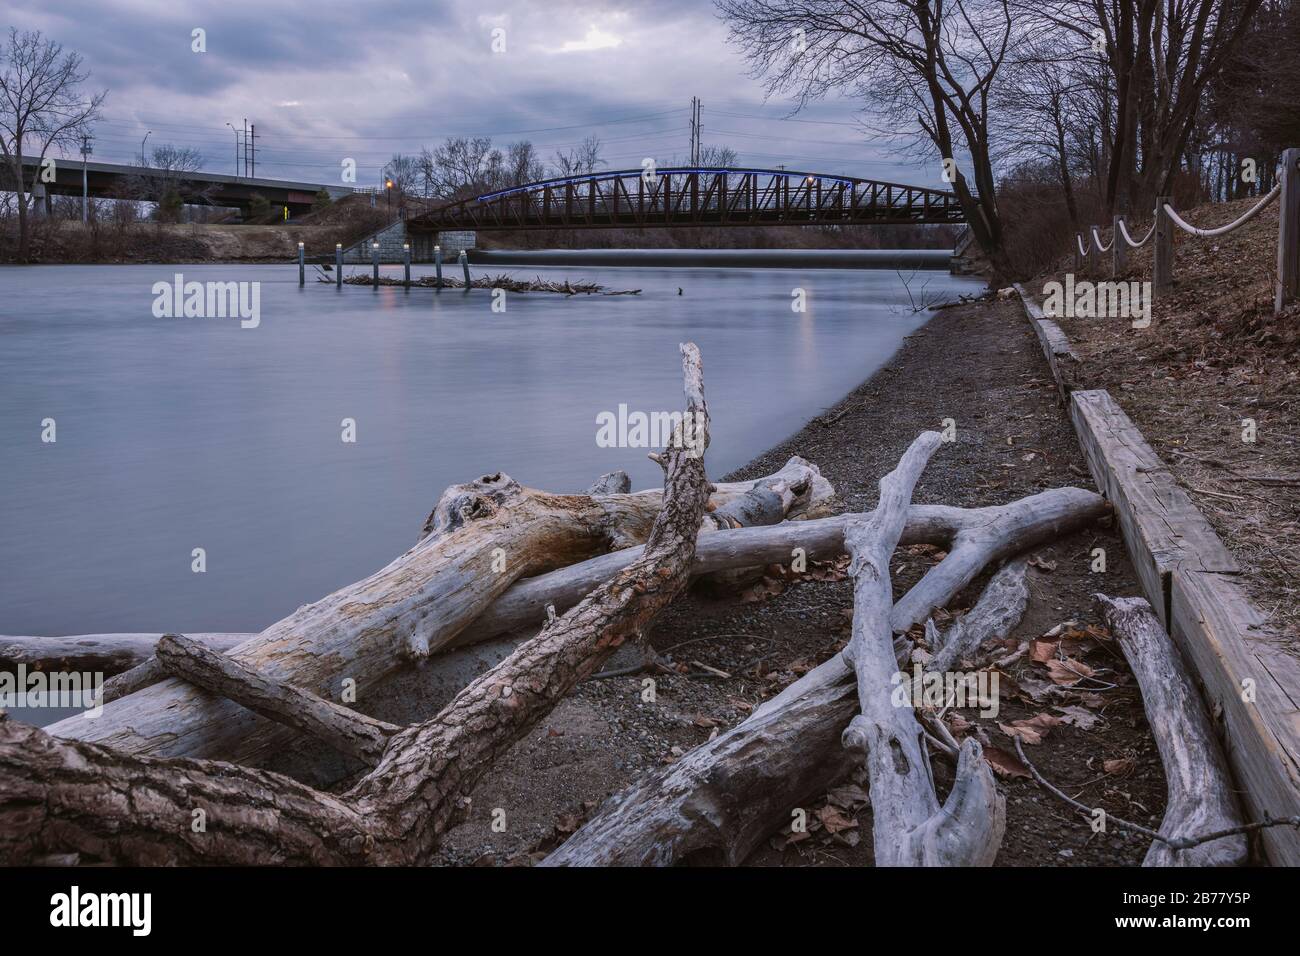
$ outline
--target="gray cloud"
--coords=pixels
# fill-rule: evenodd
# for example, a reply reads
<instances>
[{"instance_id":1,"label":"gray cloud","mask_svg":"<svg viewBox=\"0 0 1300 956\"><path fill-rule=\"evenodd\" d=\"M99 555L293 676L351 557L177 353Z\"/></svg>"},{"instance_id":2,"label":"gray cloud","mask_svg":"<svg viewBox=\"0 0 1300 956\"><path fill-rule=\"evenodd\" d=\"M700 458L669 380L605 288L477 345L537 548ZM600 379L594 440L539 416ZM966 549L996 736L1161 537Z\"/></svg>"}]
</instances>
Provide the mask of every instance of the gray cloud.
<instances>
[{"instance_id":1,"label":"gray cloud","mask_svg":"<svg viewBox=\"0 0 1300 956\"><path fill-rule=\"evenodd\" d=\"M284 0L216 4L151 0L62 0L56 7L32 0L11 0L9 23L23 29L37 28L84 55L94 86L110 88L109 107L97 133L97 157L125 161L138 152L141 136L152 128L151 141L199 147L211 169L232 168L235 140L225 122L258 124L259 174L335 182L343 157L357 159L363 181L373 182L390 154L435 145L448 135L490 135L501 142L528 137L548 156L592 133L602 137L611 167L637 166L644 155L666 162L686 157L688 103L693 94L703 98L705 142L731 145L746 164L842 172L919 183L938 178L936 171L889 153L852 126L855 104L841 100L817 104L798 117L828 124L781 122L791 112L789 103L764 103L761 88L726 38L726 30L706 0L653 0L649 2L466 2L411 0L373 4L341 4ZM190 30L206 29L207 53L190 52ZM505 28L506 52L492 52L492 28Z\"/></svg>"}]
</instances>

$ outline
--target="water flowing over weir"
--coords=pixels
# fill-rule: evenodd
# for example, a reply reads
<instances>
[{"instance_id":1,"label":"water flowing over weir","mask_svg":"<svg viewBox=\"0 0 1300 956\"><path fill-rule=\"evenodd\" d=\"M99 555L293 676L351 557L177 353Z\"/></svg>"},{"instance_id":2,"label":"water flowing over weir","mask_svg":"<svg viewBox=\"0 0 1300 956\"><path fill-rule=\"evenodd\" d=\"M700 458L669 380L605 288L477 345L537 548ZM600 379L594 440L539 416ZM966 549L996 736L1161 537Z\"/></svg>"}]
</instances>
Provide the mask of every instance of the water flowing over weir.
<instances>
[{"instance_id":1,"label":"water flowing over weir","mask_svg":"<svg viewBox=\"0 0 1300 956\"><path fill-rule=\"evenodd\" d=\"M50 634L128 631L251 631L383 565L415 539L410 516L426 513L443 487L503 468L532 486L578 490L603 473L626 468L637 488L658 484L660 473L641 447L600 447L597 417L602 413L663 411L678 408L677 344L693 338L709 358L709 395L717 435L709 453L710 474L717 478L792 432L866 378L926 319L913 307L977 292L982 283L937 272L763 268L523 267L514 276L595 280L613 290L641 288L640 296L603 297L509 294L505 312L493 312L491 292L298 285L294 268L283 265L133 265L14 268L5 271L4 351L0 353L0 439L7 450L0 481L0 609L0 633ZM238 318L156 318L151 287L181 272L186 281L260 282L261 322L243 329ZM57 421L57 442L41 442L41 421ZM207 554L204 573L190 569L195 547ZM356 442L342 441L343 419L354 420ZM803 290L807 311L792 310L795 290Z\"/></svg>"}]
</instances>

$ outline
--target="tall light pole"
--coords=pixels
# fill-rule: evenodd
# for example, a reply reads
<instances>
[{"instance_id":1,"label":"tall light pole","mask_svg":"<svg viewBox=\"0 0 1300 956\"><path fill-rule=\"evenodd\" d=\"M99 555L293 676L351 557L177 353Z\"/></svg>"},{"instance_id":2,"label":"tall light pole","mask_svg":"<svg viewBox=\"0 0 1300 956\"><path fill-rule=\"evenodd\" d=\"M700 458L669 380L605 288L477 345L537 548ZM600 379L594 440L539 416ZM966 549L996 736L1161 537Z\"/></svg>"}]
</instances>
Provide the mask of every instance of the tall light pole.
<instances>
[{"instance_id":1,"label":"tall light pole","mask_svg":"<svg viewBox=\"0 0 1300 956\"><path fill-rule=\"evenodd\" d=\"M87 134L82 135L81 153L83 164L83 189L82 218L83 224L88 223L88 189L87 158L93 151L90 143L92 138Z\"/></svg>"},{"instance_id":2,"label":"tall light pole","mask_svg":"<svg viewBox=\"0 0 1300 956\"><path fill-rule=\"evenodd\" d=\"M145 143L148 137L153 131L149 130L142 139L141 158L141 165L146 166L145 157Z\"/></svg>"},{"instance_id":3,"label":"tall light pole","mask_svg":"<svg viewBox=\"0 0 1300 956\"><path fill-rule=\"evenodd\" d=\"M235 175L239 176L240 172L239 165L240 141L239 134L239 130L234 127L228 120L225 124L230 127L235 136L236 144L235 159L236 163L235 170Z\"/></svg>"}]
</instances>

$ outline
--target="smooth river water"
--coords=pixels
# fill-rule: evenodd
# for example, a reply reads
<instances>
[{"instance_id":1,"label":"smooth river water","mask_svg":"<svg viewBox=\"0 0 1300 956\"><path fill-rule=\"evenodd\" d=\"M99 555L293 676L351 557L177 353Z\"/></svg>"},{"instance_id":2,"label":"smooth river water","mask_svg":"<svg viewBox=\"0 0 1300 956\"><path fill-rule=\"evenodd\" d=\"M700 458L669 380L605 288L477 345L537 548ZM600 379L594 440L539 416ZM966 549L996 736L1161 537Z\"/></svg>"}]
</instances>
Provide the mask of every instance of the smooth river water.
<instances>
[{"instance_id":1,"label":"smooth river water","mask_svg":"<svg viewBox=\"0 0 1300 956\"><path fill-rule=\"evenodd\" d=\"M413 544L421 523L446 485L502 469L524 484L557 491L584 489L600 473L626 468L636 488L657 484L661 476L642 448L601 448L596 440L598 412L674 410L683 405L678 342L694 340L702 349L713 436L706 464L718 477L781 440L874 372L927 316L913 313L901 275L891 271L581 267L512 269L514 275L596 280L612 289L642 289L638 297L507 294L505 313L491 311L491 293L331 286L312 281L300 290L294 265L0 267L0 634L58 634L121 631L254 631L385 564ZM178 273L188 281L259 281L261 325L242 329L237 318L155 318L152 285ZM940 271L908 274L912 297L944 301L981 285ZM807 290L807 312L792 312L792 289ZM345 417L356 420L356 443L341 441ZM191 571L194 548L206 550L206 572ZM54 419L56 442L41 441L44 419Z\"/></svg>"}]
</instances>

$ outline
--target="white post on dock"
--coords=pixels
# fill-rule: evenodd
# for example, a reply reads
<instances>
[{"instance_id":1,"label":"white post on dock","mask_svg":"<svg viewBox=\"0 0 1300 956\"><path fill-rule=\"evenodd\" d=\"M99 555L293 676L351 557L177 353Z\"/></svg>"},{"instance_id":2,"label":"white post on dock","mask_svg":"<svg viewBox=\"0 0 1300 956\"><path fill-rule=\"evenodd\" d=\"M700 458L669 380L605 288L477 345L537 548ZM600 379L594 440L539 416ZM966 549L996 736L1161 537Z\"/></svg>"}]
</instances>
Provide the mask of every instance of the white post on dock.
<instances>
[{"instance_id":1,"label":"white post on dock","mask_svg":"<svg viewBox=\"0 0 1300 956\"><path fill-rule=\"evenodd\" d=\"M403 243L404 267L404 284L405 288L409 289L411 281L411 251L409 243Z\"/></svg>"},{"instance_id":2,"label":"white post on dock","mask_svg":"<svg viewBox=\"0 0 1300 956\"><path fill-rule=\"evenodd\" d=\"M373 287L378 288L379 284L379 244L377 241L372 243L372 258L373 280Z\"/></svg>"},{"instance_id":3,"label":"white post on dock","mask_svg":"<svg viewBox=\"0 0 1300 956\"><path fill-rule=\"evenodd\" d=\"M341 243L336 243L335 259L336 279L336 287L341 289L343 277L342 268L343 270L343 248Z\"/></svg>"},{"instance_id":4,"label":"white post on dock","mask_svg":"<svg viewBox=\"0 0 1300 956\"><path fill-rule=\"evenodd\" d=\"M1279 202L1279 226L1277 286L1275 296L1275 313L1280 312L1290 302L1300 298L1300 148L1288 148L1283 150Z\"/></svg>"},{"instance_id":5,"label":"white post on dock","mask_svg":"<svg viewBox=\"0 0 1300 956\"><path fill-rule=\"evenodd\" d=\"M436 288L440 289L442 285L442 254L440 245L434 245L434 256L436 275Z\"/></svg>"},{"instance_id":6,"label":"white post on dock","mask_svg":"<svg viewBox=\"0 0 1300 956\"><path fill-rule=\"evenodd\" d=\"M471 287L471 281L468 261L466 251L461 249L458 258L462 267L464 277L466 294Z\"/></svg>"},{"instance_id":7,"label":"white post on dock","mask_svg":"<svg viewBox=\"0 0 1300 956\"><path fill-rule=\"evenodd\" d=\"M1157 298L1170 290L1172 283L1173 253L1173 224L1164 207L1171 201L1169 196L1161 196L1156 198L1152 285L1153 296Z\"/></svg>"},{"instance_id":8,"label":"white post on dock","mask_svg":"<svg viewBox=\"0 0 1300 956\"><path fill-rule=\"evenodd\" d=\"M298 245L299 284L302 288L305 284L305 258L304 243L300 241Z\"/></svg>"}]
</instances>

